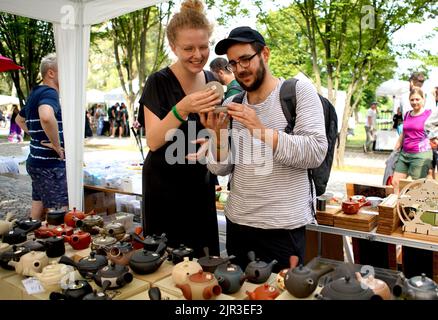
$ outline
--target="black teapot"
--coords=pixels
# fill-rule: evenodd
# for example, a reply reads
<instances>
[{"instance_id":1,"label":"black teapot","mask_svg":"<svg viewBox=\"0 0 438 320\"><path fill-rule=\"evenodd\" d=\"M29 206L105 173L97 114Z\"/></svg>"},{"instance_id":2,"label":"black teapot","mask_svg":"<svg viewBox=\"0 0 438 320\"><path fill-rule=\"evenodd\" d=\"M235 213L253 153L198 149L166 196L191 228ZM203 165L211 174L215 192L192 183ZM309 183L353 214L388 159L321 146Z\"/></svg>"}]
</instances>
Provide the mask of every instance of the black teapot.
<instances>
[{"instance_id":1,"label":"black teapot","mask_svg":"<svg viewBox=\"0 0 438 320\"><path fill-rule=\"evenodd\" d=\"M421 274L421 276L416 276L409 279L406 278L402 272L398 278L393 288L393 292L394 296L409 300L438 300L438 286L436 282L429 278L425 274Z\"/></svg>"},{"instance_id":2,"label":"black teapot","mask_svg":"<svg viewBox=\"0 0 438 320\"><path fill-rule=\"evenodd\" d=\"M248 251L248 257L250 261L246 268L245 267L245 272L246 278L249 282L257 284L266 282L269 278L271 274L273 266L278 262L275 259L269 263L264 262L259 260L261 259L255 257L254 251Z\"/></svg>"},{"instance_id":3,"label":"black teapot","mask_svg":"<svg viewBox=\"0 0 438 320\"><path fill-rule=\"evenodd\" d=\"M15 222L16 226L22 230L26 233L28 233L41 227L41 221L33 219L30 217L26 219L20 219Z\"/></svg>"},{"instance_id":4,"label":"black teapot","mask_svg":"<svg viewBox=\"0 0 438 320\"><path fill-rule=\"evenodd\" d=\"M43 241L39 241L44 245L46 249L46 253L49 258L54 258L59 257L65 254L65 244L64 237L60 236L55 236L48 238Z\"/></svg>"},{"instance_id":5,"label":"black teapot","mask_svg":"<svg viewBox=\"0 0 438 320\"><path fill-rule=\"evenodd\" d=\"M149 274L155 272L167 258L168 254L165 250L167 245L161 241L158 247L155 251L149 251L145 249L140 249L135 251L132 255L129 261L129 265L134 272L138 274Z\"/></svg>"},{"instance_id":6,"label":"black teapot","mask_svg":"<svg viewBox=\"0 0 438 320\"><path fill-rule=\"evenodd\" d=\"M118 265L112 262L105 266L98 271L93 277L93 278L97 285L103 287L103 283L110 282L105 288L113 289L120 288L129 283L133 281L133 276L128 267L123 265Z\"/></svg>"},{"instance_id":7,"label":"black teapot","mask_svg":"<svg viewBox=\"0 0 438 320\"><path fill-rule=\"evenodd\" d=\"M59 225L64 223L64 218L67 212L66 209L58 208L49 208L46 214L46 222L50 225Z\"/></svg>"},{"instance_id":8,"label":"black teapot","mask_svg":"<svg viewBox=\"0 0 438 320\"><path fill-rule=\"evenodd\" d=\"M21 228L15 227L15 228L9 231L3 235L2 242L5 243L12 245L20 244L26 241L27 239L27 232Z\"/></svg>"},{"instance_id":9,"label":"black teapot","mask_svg":"<svg viewBox=\"0 0 438 320\"><path fill-rule=\"evenodd\" d=\"M97 301L102 300L112 300L110 296L105 293L107 292L105 292L107 288L110 284L110 281L104 281L103 285L102 286L102 291L98 292L97 290L93 290L93 292L91 293L86 294L82 299L83 300L93 300Z\"/></svg>"},{"instance_id":10,"label":"black teapot","mask_svg":"<svg viewBox=\"0 0 438 320\"><path fill-rule=\"evenodd\" d=\"M183 244L179 244L181 245L177 248L173 249L172 248L168 248L169 258L173 263L175 265L183 261L184 261L184 257L188 257L190 261L191 260L193 259L194 251L192 248L187 247Z\"/></svg>"},{"instance_id":11,"label":"black teapot","mask_svg":"<svg viewBox=\"0 0 438 320\"><path fill-rule=\"evenodd\" d=\"M246 277L240 266L230 263L232 262L227 262L226 264L222 264L217 267L214 274L218 282L222 289L222 292L226 294L232 294L238 292L246 279Z\"/></svg>"},{"instance_id":12,"label":"black teapot","mask_svg":"<svg viewBox=\"0 0 438 320\"><path fill-rule=\"evenodd\" d=\"M85 257L81 259L77 263L68 257L63 255L58 262L63 264L70 265L78 269L79 273L85 278L89 279L94 277L94 276L98 271L109 263L106 257L107 256L99 255L92 251L89 256Z\"/></svg>"},{"instance_id":13,"label":"black teapot","mask_svg":"<svg viewBox=\"0 0 438 320\"><path fill-rule=\"evenodd\" d=\"M320 269L313 269L307 266L303 266L302 264L297 267L293 266L298 259L295 255L290 258L291 268L287 272L284 278L285 287L289 293L298 298L305 298L311 295L315 290L318 284L319 278L335 269L331 266L326 266Z\"/></svg>"},{"instance_id":14,"label":"black teapot","mask_svg":"<svg viewBox=\"0 0 438 320\"><path fill-rule=\"evenodd\" d=\"M205 255L204 257L199 258L197 262L202 266L203 271L207 272L214 273L217 267L222 264L227 263L227 262L235 257L234 255L224 258L217 256L210 256L209 253L209 249L208 247L204 247L204 251Z\"/></svg>"},{"instance_id":15,"label":"black teapot","mask_svg":"<svg viewBox=\"0 0 438 320\"><path fill-rule=\"evenodd\" d=\"M322 290L320 294L316 295L317 299L324 300L383 300L380 296L375 294L369 287L365 286L359 281L355 278L351 278L350 276L346 276L335 280L326 284Z\"/></svg>"},{"instance_id":16,"label":"black teapot","mask_svg":"<svg viewBox=\"0 0 438 320\"><path fill-rule=\"evenodd\" d=\"M85 280L75 280L74 282L70 283L69 283L67 288L62 290L62 293L56 292L51 292L49 298L51 300L81 300L88 294L92 293L94 291L93 290L90 284Z\"/></svg>"},{"instance_id":17,"label":"black teapot","mask_svg":"<svg viewBox=\"0 0 438 320\"><path fill-rule=\"evenodd\" d=\"M0 266L5 269L8 270L15 270L14 266L9 265L9 261L13 261L18 262L23 255L31 251L25 247L13 245L12 247L1 253L0 254Z\"/></svg>"},{"instance_id":18,"label":"black teapot","mask_svg":"<svg viewBox=\"0 0 438 320\"><path fill-rule=\"evenodd\" d=\"M132 238L136 241L142 244L143 244L144 249L148 251L156 251L161 242L166 244L168 239L167 238L165 233L164 232L161 236L151 235L153 236L148 235L143 239L141 239L139 235L135 233L131 233Z\"/></svg>"}]
</instances>

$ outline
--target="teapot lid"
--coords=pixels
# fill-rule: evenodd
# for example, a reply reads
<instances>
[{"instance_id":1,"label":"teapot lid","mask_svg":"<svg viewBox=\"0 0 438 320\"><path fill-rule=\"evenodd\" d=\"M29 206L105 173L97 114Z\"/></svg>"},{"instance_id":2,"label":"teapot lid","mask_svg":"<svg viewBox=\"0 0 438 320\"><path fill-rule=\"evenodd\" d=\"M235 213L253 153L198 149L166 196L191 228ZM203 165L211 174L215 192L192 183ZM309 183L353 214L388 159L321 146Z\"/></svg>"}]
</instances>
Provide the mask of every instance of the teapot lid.
<instances>
[{"instance_id":1,"label":"teapot lid","mask_svg":"<svg viewBox=\"0 0 438 320\"><path fill-rule=\"evenodd\" d=\"M194 250L191 248L187 247L183 244L179 244L181 245L179 247L172 250L172 254L179 255L183 255L192 253Z\"/></svg>"},{"instance_id":2,"label":"teapot lid","mask_svg":"<svg viewBox=\"0 0 438 320\"><path fill-rule=\"evenodd\" d=\"M97 215L89 215L84 218L84 221L91 222L98 222L103 221L103 218L101 216Z\"/></svg>"},{"instance_id":3,"label":"teapot lid","mask_svg":"<svg viewBox=\"0 0 438 320\"><path fill-rule=\"evenodd\" d=\"M107 264L108 262L106 256L96 254L96 252L92 251L89 256L83 258L79 260L78 265L82 268L89 268L93 269L98 268Z\"/></svg>"},{"instance_id":4,"label":"teapot lid","mask_svg":"<svg viewBox=\"0 0 438 320\"><path fill-rule=\"evenodd\" d=\"M322 289L321 294L328 297L335 299L338 297L347 297L351 299L360 298L360 297L365 298L369 298L373 295L373 291L368 288L368 287L363 285L362 283L355 279L350 278L350 276L345 276L347 277L340 278L334 281L329 283Z\"/></svg>"},{"instance_id":5,"label":"teapot lid","mask_svg":"<svg viewBox=\"0 0 438 320\"><path fill-rule=\"evenodd\" d=\"M417 289L430 290L436 290L438 286L437 285L433 280L429 278L423 273L421 276L417 276L413 277L408 280L410 285L415 288Z\"/></svg>"},{"instance_id":6,"label":"teapot lid","mask_svg":"<svg viewBox=\"0 0 438 320\"><path fill-rule=\"evenodd\" d=\"M301 264L299 266L292 269L291 272L295 274L302 275L307 275L312 272L311 271L310 268L306 267Z\"/></svg>"},{"instance_id":7,"label":"teapot lid","mask_svg":"<svg viewBox=\"0 0 438 320\"><path fill-rule=\"evenodd\" d=\"M122 274L123 274L129 271L129 269L127 266L113 263L111 263L98 270L98 276L106 278L116 278Z\"/></svg>"},{"instance_id":8,"label":"teapot lid","mask_svg":"<svg viewBox=\"0 0 438 320\"><path fill-rule=\"evenodd\" d=\"M99 246L107 246L115 244L117 241L117 239L113 237L104 235L104 236L97 237L93 239L93 244Z\"/></svg>"},{"instance_id":9,"label":"teapot lid","mask_svg":"<svg viewBox=\"0 0 438 320\"><path fill-rule=\"evenodd\" d=\"M160 254L152 251L148 251L143 249L144 250L136 250L132 256L130 260L131 261L135 263L150 263L155 262L161 258Z\"/></svg>"},{"instance_id":10,"label":"teapot lid","mask_svg":"<svg viewBox=\"0 0 438 320\"><path fill-rule=\"evenodd\" d=\"M202 283L209 282L215 279L214 275L213 274L209 272L205 272L201 270L189 276L189 280L196 283Z\"/></svg>"},{"instance_id":11,"label":"teapot lid","mask_svg":"<svg viewBox=\"0 0 438 320\"><path fill-rule=\"evenodd\" d=\"M235 274L239 274L243 273L243 272L239 265L233 264L230 262L226 263L228 264L222 264L217 267L215 273L218 272L218 273Z\"/></svg>"},{"instance_id":12,"label":"teapot lid","mask_svg":"<svg viewBox=\"0 0 438 320\"><path fill-rule=\"evenodd\" d=\"M198 259L198 262L201 266L210 267L218 266L224 263L224 259L218 256L205 256Z\"/></svg>"}]
</instances>

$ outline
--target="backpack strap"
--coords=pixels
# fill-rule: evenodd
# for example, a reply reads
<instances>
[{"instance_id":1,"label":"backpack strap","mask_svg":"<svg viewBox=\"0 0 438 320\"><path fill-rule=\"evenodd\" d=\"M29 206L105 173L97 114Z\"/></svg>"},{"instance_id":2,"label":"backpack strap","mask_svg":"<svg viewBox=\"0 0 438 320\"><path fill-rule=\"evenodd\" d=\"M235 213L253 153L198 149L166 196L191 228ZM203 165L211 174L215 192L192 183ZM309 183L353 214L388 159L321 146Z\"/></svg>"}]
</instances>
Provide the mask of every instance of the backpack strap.
<instances>
[{"instance_id":1,"label":"backpack strap","mask_svg":"<svg viewBox=\"0 0 438 320\"><path fill-rule=\"evenodd\" d=\"M280 89L280 100L283 111L288 124L284 131L288 134L293 134L293 130L295 125L296 119L296 106L297 102L296 95L296 84L299 79L293 78L286 80L283 84Z\"/></svg>"},{"instance_id":2,"label":"backpack strap","mask_svg":"<svg viewBox=\"0 0 438 320\"><path fill-rule=\"evenodd\" d=\"M288 134L292 134L295 126L296 120L296 108L297 104L296 91L296 85L299 79L292 78L285 81L281 87L280 92L280 100L283 112L288 123L284 131ZM313 206L314 188L312 174L312 170L308 168L308 179L310 184L311 200L311 204L312 214L316 219L316 213L314 205Z\"/></svg>"}]
</instances>

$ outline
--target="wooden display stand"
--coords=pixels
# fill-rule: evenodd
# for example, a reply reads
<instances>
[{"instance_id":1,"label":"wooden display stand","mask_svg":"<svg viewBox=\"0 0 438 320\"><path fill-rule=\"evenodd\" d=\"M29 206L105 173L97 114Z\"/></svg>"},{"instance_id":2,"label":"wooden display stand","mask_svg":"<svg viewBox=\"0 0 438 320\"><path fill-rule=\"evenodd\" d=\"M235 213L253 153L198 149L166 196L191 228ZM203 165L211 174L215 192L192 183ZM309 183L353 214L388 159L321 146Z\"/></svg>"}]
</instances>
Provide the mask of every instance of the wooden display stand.
<instances>
[{"instance_id":1,"label":"wooden display stand","mask_svg":"<svg viewBox=\"0 0 438 320\"><path fill-rule=\"evenodd\" d=\"M321 249L320 256L324 258L335 260L344 261L343 241L342 236L325 233L321 233L321 243L320 241ZM318 251L318 232L306 230L306 252L304 262L306 264L316 257L319 256Z\"/></svg>"},{"instance_id":2,"label":"wooden display stand","mask_svg":"<svg viewBox=\"0 0 438 320\"><path fill-rule=\"evenodd\" d=\"M377 209L375 209L368 207L361 207L358 213L354 214L346 214L342 212L339 213L334 216L334 226L340 228L356 230L368 232L374 229L377 225L377 221L378 213Z\"/></svg>"},{"instance_id":3,"label":"wooden display stand","mask_svg":"<svg viewBox=\"0 0 438 320\"><path fill-rule=\"evenodd\" d=\"M352 238L354 261L358 264L368 264L377 267L395 270L397 269L396 248L395 244L389 244L377 242L372 242L362 239ZM351 197L354 195L373 196L385 198L394 192L393 186L386 186L366 185L347 183L346 185L347 193L347 197Z\"/></svg>"},{"instance_id":4,"label":"wooden display stand","mask_svg":"<svg viewBox=\"0 0 438 320\"><path fill-rule=\"evenodd\" d=\"M93 210L97 213L112 214L116 213L116 209L115 194L114 192L106 191L103 187L98 190L96 188L84 187L84 208L85 212L89 212L89 211Z\"/></svg>"}]
</instances>

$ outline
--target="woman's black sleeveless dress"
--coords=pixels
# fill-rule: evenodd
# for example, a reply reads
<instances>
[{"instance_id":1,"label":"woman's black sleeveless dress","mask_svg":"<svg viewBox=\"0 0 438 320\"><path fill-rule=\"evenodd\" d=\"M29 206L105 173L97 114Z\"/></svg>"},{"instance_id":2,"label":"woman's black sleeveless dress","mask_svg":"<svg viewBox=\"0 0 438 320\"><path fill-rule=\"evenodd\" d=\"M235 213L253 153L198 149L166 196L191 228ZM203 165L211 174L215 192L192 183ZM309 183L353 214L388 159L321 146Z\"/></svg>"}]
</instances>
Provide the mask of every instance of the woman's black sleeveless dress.
<instances>
[{"instance_id":1,"label":"woman's black sleeveless dress","mask_svg":"<svg viewBox=\"0 0 438 320\"><path fill-rule=\"evenodd\" d=\"M219 246L218 227L215 203L215 176L210 173L205 165L198 163L189 163L185 156L196 151L200 147L189 142L197 139L198 132L205 128L201 125L198 114L189 114L189 120L181 125L177 134L178 138L168 142L155 152L149 151L143 166L143 225L146 235L166 233L168 238L168 246L175 248L181 244L195 249L195 257L200 257L204 255L203 248L208 247L211 255L219 255ZM148 77L140 102L141 109L145 106L161 119L167 115L173 106L186 95L176 77L168 66ZM214 80L213 74L205 70L206 82ZM143 116L143 112L139 112L139 118Z\"/></svg>"}]
</instances>

